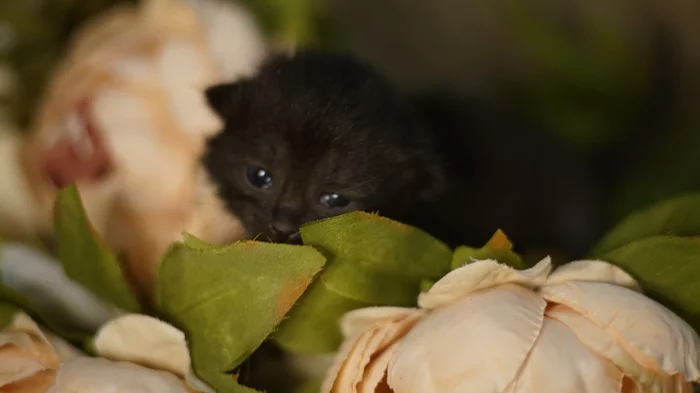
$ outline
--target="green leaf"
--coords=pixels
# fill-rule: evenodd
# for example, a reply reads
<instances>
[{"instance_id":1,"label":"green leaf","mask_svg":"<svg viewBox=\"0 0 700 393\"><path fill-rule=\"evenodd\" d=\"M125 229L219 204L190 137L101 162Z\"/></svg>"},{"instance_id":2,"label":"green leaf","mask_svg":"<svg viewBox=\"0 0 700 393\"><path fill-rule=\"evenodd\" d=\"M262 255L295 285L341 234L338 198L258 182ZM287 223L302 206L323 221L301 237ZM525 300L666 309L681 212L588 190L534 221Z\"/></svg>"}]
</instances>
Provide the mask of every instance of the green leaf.
<instances>
[{"instance_id":1,"label":"green leaf","mask_svg":"<svg viewBox=\"0 0 700 393\"><path fill-rule=\"evenodd\" d=\"M0 330L4 329L11 324L14 319L16 314L23 311L22 309L13 304L7 303L0 300Z\"/></svg>"},{"instance_id":2,"label":"green leaf","mask_svg":"<svg viewBox=\"0 0 700 393\"><path fill-rule=\"evenodd\" d=\"M312 380L304 384L299 388L297 389L295 393L317 393L321 391L322 384L323 380Z\"/></svg>"},{"instance_id":3,"label":"green leaf","mask_svg":"<svg viewBox=\"0 0 700 393\"><path fill-rule=\"evenodd\" d=\"M0 277L5 286L0 286L0 297L24 309L36 320L75 342L81 342L86 338L92 336L97 329L119 312L114 306L99 299L91 292L67 276L63 268L55 259L36 249L18 244L0 245Z\"/></svg>"},{"instance_id":4,"label":"green leaf","mask_svg":"<svg viewBox=\"0 0 700 393\"><path fill-rule=\"evenodd\" d=\"M527 267L524 261L519 255L512 251L512 244L502 231L498 230L483 248L473 248L465 246L458 247L453 253L451 267L453 270L458 268L475 260L493 259L516 269L524 269Z\"/></svg>"},{"instance_id":5,"label":"green leaf","mask_svg":"<svg viewBox=\"0 0 700 393\"><path fill-rule=\"evenodd\" d=\"M316 247L329 259L328 265L291 313L291 317L283 322L274 337L284 348L299 352L330 352L335 351L342 340L337 321L344 313L358 308L378 305L389 306L414 306L424 280L436 280L448 273L452 254L448 246L417 229L373 214L361 212L353 212L307 224L300 229L304 243Z\"/></svg>"},{"instance_id":6,"label":"green leaf","mask_svg":"<svg viewBox=\"0 0 700 393\"><path fill-rule=\"evenodd\" d=\"M35 314L34 310L32 306L28 300L23 296L12 289L4 285L0 285L0 302L10 304L24 310L29 314Z\"/></svg>"},{"instance_id":7,"label":"green leaf","mask_svg":"<svg viewBox=\"0 0 700 393\"><path fill-rule=\"evenodd\" d=\"M35 318L39 315L28 300L22 295L13 289L1 284L0 285L0 325L3 328L7 326L17 312L22 311Z\"/></svg>"},{"instance_id":8,"label":"green leaf","mask_svg":"<svg viewBox=\"0 0 700 393\"><path fill-rule=\"evenodd\" d=\"M302 297L300 303L292 311L289 318L284 321L273 336L276 341L289 351L300 353L308 352L313 353L327 353L335 351L343 340L342 335L338 327L338 321L346 313L356 309L374 306L375 304L356 300L342 296L327 287L320 278L314 283Z\"/></svg>"},{"instance_id":9,"label":"green leaf","mask_svg":"<svg viewBox=\"0 0 700 393\"><path fill-rule=\"evenodd\" d=\"M183 240L184 244L191 248L207 250L208 249L212 249L221 246L207 244L207 243L188 233L183 233Z\"/></svg>"},{"instance_id":10,"label":"green leaf","mask_svg":"<svg viewBox=\"0 0 700 393\"><path fill-rule=\"evenodd\" d=\"M57 239L58 255L68 276L84 286L100 297L127 311L139 313L140 307L139 303L126 280L117 257L110 248L91 226L82 204L78 190L74 185L61 190L58 194L55 206L54 217L55 232Z\"/></svg>"},{"instance_id":11,"label":"green leaf","mask_svg":"<svg viewBox=\"0 0 700 393\"><path fill-rule=\"evenodd\" d=\"M601 259L608 261L622 268L634 277L640 284L647 295L669 308L700 332L700 285L698 279L700 275L700 243L697 239L662 236L655 236L634 242L604 255Z\"/></svg>"},{"instance_id":12,"label":"green leaf","mask_svg":"<svg viewBox=\"0 0 700 393\"><path fill-rule=\"evenodd\" d=\"M690 236L700 236L700 193L684 195L663 201L643 210L630 215L611 230L591 252L592 256L599 256L637 240L659 235Z\"/></svg>"},{"instance_id":13,"label":"green leaf","mask_svg":"<svg viewBox=\"0 0 700 393\"><path fill-rule=\"evenodd\" d=\"M186 244L173 244L161 264L156 287L156 305L167 320L184 331L188 337L195 373L219 392L242 392L251 390L238 384L235 377L229 373L242 363L273 331L324 265L326 259L312 247L263 243L250 241L235 243L225 247L211 246L188 235Z\"/></svg>"}]
</instances>

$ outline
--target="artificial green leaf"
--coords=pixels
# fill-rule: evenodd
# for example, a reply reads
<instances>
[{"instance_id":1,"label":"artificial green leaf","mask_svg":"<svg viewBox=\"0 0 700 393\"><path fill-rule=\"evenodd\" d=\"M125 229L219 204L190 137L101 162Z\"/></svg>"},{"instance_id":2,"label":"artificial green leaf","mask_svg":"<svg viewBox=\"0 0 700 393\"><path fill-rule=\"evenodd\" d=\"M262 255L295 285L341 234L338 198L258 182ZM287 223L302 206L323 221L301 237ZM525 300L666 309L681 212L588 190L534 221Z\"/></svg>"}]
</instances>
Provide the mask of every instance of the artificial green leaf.
<instances>
[{"instance_id":1,"label":"artificial green leaf","mask_svg":"<svg viewBox=\"0 0 700 393\"><path fill-rule=\"evenodd\" d=\"M229 374L238 366L270 335L324 265L326 258L311 247L245 241L222 247L208 246L200 240L192 241L193 237L187 237L189 245L177 243L172 246L161 263L156 288L156 305L167 320L185 332L189 341L194 371L203 380L220 392L234 392L253 391L238 384L234 375Z\"/></svg>"},{"instance_id":2,"label":"artificial green leaf","mask_svg":"<svg viewBox=\"0 0 700 393\"><path fill-rule=\"evenodd\" d=\"M17 314L18 313L23 311L22 309L13 304L7 303L0 300L0 330L4 329L11 324Z\"/></svg>"},{"instance_id":3,"label":"artificial green leaf","mask_svg":"<svg viewBox=\"0 0 700 393\"><path fill-rule=\"evenodd\" d=\"M426 292L430 290L434 285L437 281L433 280L422 280L420 284L420 291L422 292Z\"/></svg>"},{"instance_id":4,"label":"artificial green leaf","mask_svg":"<svg viewBox=\"0 0 700 393\"><path fill-rule=\"evenodd\" d=\"M325 270L302 298L299 305L290 313L291 317L283 322L274 337L283 347L300 352L330 352L336 350L341 341L338 318L347 312L358 308L378 305L387 306L414 306L424 280L438 280L448 272L452 254L448 246L415 228L374 214L354 212L307 224L301 228L301 235L305 244L313 246L325 254L329 261Z\"/></svg>"},{"instance_id":5,"label":"artificial green leaf","mask_svg":"<svg viewBox=\"0 0 700 393\"><path fill-rule=\"evenodd\" d=\"M62 267L55 259L36 249L19 244L0 245L0 276L5 287L0 292L8 293L15 299L15 303L28 310L34 319L39 320L60 334L82 339L93 334L99 327L119 313L116 307L100 299L84 287L69 278Z\"/></svg>"},{"instance_id":6,"label":"artificial green leaf","mask_svg":"<svg viewBox=\"0 0 700 393\"><path fill-rule=\"evenodd\" d=\"M67 330L62 324L51 319L44 318L26 298L11 288L0 284L0 329L4 328L10 323L17 312L23 312L30 316L36 321L41 324L49 327L55 332L72 343L77 344L82 344L87 337L86 333L73 330Z\"/></svg>"},{"instance_id":7,"label":"artificial green leaf","mask_svg":"<svg viewBox=\"0 0 700 393\"><path fill-rule=\"evenodd\" d=\"M405 277L420 278L440 278L448 272L452 251L447 245L416 228L378 215L364 212L353 212L306 224L301 229L301 234L304 244L311 245L325 252L332 254L335 260L391 272Z\"/></svg>"},{"instance_id":8,"label":"artificial green leaf","mask_svg":"<svg viewBox=\"0 0 700 393\"><path fill-rule=\"evenodd\" d=\"M140 308L139 302L126 280L117 256L91 226L82 204L77 187L69 186L58 193L54 211L55 234L57 238L58 257L62 263L67 275L90 290L101 298L114 304L124 310L132 312L138 312Z\"/></svg>"},{"instance_id":9,"label":"artificial green leaf","mask_svg":"<svg viewBox=\"0 0 700 393\"><path fill-rule=\"evenodd\" d=\"M2 306L0 316L0 324L4 328L11 320L11 319L17 311L23 311L36 318L37 314L30 302L22 295L13 289L1 284L0 285L0 305ZM9 315L9 319L5 318Z\"/></svg>"},{"instance_id":10,"label":"artificial green leaf","mask_svg":"<svg viewBox=\"0 0 700 393\"><path fill-rule=\"evenodd\" d=\"M299 303L291 312L291 317L283 322L273 336L276 342L289 351L300 353L329 353L335 351L343 340L338 324L339 319L346 313L353 310L377 305L344 297L329 289L321 278L314 283L301 298Z\"/></svg>"},{"instance_id":11,"label":"artificial green leaf","mask_svg":"<svg viewBox=\"0 0 700 393\"><path fill-rule=\"evenodd\" d=\"M25 297L18 293L14 290L4 285L0 285L0 301L4 303L11 304L24 310L30 313L34 313L33 308L30 303Z\"/></svg>"},{"instance_id":12,"label":"artificial green leaf","mask_svg":"<svg viewBox=\"0 0 700 393\"><path fill-rule=\"evenodd\" d=\"M1 284L0 285L0 329L2 329L10 323L17 312L24 312L29 315L34 319L43 323L43 320L39 314L26 297L19 293L13 289ZM72 332L61 331L61 329L56 329L54 324L45 324L52 327L56 331L60 333L66 338L73 342L79 342L86 337L83 336Z\"/></svg>"},{"instance_id":13,"label":"artificial green leaf","mask_svg":"<svg viewBox=\"0 0 700 393\"><path fill-rule=\"evenodd\" d=\"M654 236L633 242L618 249L604 255L601 259L608 261L620 267L634 277L640 284L647 295L663 304L676 313L700 332L700 286L697 281L700 276L700 243L699 239L663 236Z\"/></svg>"},{"instance_id":14,"label":"artificial green leaf","mask_svg":"<svg viewBox=\"0 0 700 393\"><path fill-rule=\"evenodd\" d=\"M207 244L207 243L188 233L183 233L183 240L184 244L191 248L200 249L205 250L213 248L218 246Z\"/></svg>"},{"instance_id":15,"label":"artificial green leaf","mask_svg":"<svg viewBox=\"0 0 700 393\"><path fill-rule=\"evenodd\" d=\"M643 210L632 214L615 226L591 252L592 256L599 256L637 240L658 235L691 236L700 236L700 193L684 195L663 201Z\"/></svg>"},{"instance_id":16,"label":"artificial green leaf","mask_svg":"<svg viewBox=\"0 0 700 393\"><path fill-rule=\"evenodd\" d=\"M322 384L323 380L313 380L304 384L298 389L297 389L295 393L317 393L321 391Z\"/></svg>"},{"instance_id":17,"label":"artificial green leaf","mask_svg":"<svg viewBox=\"0 0 700 393\"><path fill-rule=\"evenodd\" d=\"M458 247L454 252L452 258L451 268L456 269L475 260L493 259L499 262L510 266L516 269L524 269L527 267L522 258L512 250L513 245L502 231L498 230L488 242L482 248L473 248L465 246Z\"/></svg>"}]
</instances>

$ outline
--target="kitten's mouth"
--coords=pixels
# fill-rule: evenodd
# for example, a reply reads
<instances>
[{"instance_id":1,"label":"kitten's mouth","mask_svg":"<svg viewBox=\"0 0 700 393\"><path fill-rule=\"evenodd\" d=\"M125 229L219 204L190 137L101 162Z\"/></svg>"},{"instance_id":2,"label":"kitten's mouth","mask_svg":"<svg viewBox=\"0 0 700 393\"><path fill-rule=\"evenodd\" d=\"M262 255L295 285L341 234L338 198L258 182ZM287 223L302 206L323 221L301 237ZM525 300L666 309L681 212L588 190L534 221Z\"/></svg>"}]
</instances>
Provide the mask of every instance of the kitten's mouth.
<instances>
[{"instance_id":1,"label":"kitten's mouth","mask_svg":"<svg viewBox=\"0 0 700 393\"><path fill-rule=\"evenodd\" d=\"M298 231L290 234L275 232L268 232L262 233L255 239L257 240L271 243L288 244L300 245L303 244L301 236Z\"/></svg>"},{"instance_id":2,"label":"kitten's mouth","mask_svg":"<svg viewBox=\"0 0 700 393\"><path fill-rule=\"evenodd\" d=\"M103 178L112 169L112 163L101 134L91 114L88 101L79 104L75 113L65 122L65 133L55 140L46 148L42 152L41 162L43 171L54 187L59 189L79 181L95 182Z\"/></svg>"}]
</instances>

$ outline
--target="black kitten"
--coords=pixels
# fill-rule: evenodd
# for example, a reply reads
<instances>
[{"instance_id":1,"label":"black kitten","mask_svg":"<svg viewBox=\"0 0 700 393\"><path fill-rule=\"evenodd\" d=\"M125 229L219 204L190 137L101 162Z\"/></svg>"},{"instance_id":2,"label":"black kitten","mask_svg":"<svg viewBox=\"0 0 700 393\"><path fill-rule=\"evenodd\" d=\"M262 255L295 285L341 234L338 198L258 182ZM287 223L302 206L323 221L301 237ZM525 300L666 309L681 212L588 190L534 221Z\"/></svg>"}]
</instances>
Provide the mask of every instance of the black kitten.
<instances>
[{"instance_id":1,"label":"black kitten","mask_svg":"<svg viewBox=\"0 0 700 393\"><path fill-rule=\"evenodd\" d=\"M421 112L424 123L429 125L438 143L437 149L445 158L447 186L436 202L420 209L424 216L419 222L411 222L451 245L465 244L475 246L484 244L499 227L514 241L517 252L536 253L556 251L566 258L581 258L604 233L603 208L605 189L593 160L550 134L535 120L502 102L490 102L483 99L477 100L444 92L416 97L414 102Z\"/></svg>"},{"instance_id":2,"label":"black kitten","mask_svg":"<svg viewBox=\"0 0 700 393\"><path fill-rule=\"evenodd\" d=\"M277 242L299 242L299 226L310 221L355 210L378 211L383 215L398 218L421 202L439 193L443 182L441 167L432 147L431 135L421 127L412 110L386 82L369 67L343 55L305 51L292 55L275 55L265 63L254 78L210 88L206 93L209 103L225 121L225 130L209 141L204 163L228 208L238 216L251 236L261 235L259 239Z\"/></svg>"}]
</instances>

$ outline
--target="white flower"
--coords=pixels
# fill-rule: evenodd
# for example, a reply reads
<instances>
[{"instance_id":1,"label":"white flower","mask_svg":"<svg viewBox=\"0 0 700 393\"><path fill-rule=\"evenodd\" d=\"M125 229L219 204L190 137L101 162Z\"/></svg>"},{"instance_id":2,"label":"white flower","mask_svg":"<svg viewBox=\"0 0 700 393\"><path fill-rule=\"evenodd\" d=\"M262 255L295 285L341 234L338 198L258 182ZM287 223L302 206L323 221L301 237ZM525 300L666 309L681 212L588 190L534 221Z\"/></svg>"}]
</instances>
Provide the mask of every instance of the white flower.
<instances>
[{"instance_id":1,"label":"white flower","mask_svg":"<svg viewBox=\"0 0 700 393\"><path fill-rule=\"evenodd\" d=\"M700 380L700 365L698 359L700 340L690 326L666 308L644 296L633 279L619 268L602 261L578 261L563 266L551 274L551 264L548 257L529 270L517 271L492 260L476 261L451 272L419 297L419 308L368 308L350 312L342 319L342 329L346 339L325 379L322 392L473 393L651 393L692 392L691 382Z\"/></svg>"},{"instance_id":2,"label":"white flower","mask_svg":"<svg viewBox=\"0 0 700 393\"><path fill-rule=\"evenodd\" d=\"M183 333L171 326L154 318L143 315L132 314L115 319L104 326L95 337L94 348L100 357L88 357L57 337L39 328L26 314L18 313L10 325L0 333L0 391L18 392L86 393L153 392L190 393L194 392L213 393L212 389L193 375L190 368L190 358Z\"/></svg>"}]
</instances>

